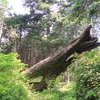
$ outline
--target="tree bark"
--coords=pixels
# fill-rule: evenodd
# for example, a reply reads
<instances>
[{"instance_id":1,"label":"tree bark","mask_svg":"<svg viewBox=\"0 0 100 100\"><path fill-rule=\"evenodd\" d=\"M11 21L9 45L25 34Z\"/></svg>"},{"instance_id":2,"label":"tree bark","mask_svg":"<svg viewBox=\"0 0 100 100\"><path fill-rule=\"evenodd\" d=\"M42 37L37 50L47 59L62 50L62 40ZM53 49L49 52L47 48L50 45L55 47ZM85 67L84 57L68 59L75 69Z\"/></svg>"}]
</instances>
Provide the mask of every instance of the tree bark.
<instances>
[{"instance_id":1,"label":"tree bark","mask_svg":"<svg viewBox=\"0 0 100 100\"><path fill-rule=\"evenodd\" d=\"M2 35L3 31L2 33L3 29L4 19L3 17L0 23L0 48L1 46L1 39Z\"/></svg>"},{"instance_id":2,"label":"tree bark","mask_svg":"<svg viewBox=\"0 0 100 100\"><path fill-rule=\"evenodd\" d=\"M59 50L57 51L52 55L45 59L34 65L24 72L25 76L26 77L31 78L35 78L41 76L44 78L38 83L34 85L34 89L39 91L42 90L44 90L42 89L46 87L44 86L47 86L46 80L51 80L55 78L63 72L66 71L67 67L71 64L73 59L75 59L74 55L73 57L72 54L76 53L80 54L85 51L89 51L99 46L100 44L100 43L97 42L98 39L96 38L98 37L94 37L90 36L90 30L92 26L90 24L84 31L79 38L76 39L69 44L63 47ZM44 81L44 85L43 83Z\"/></svg>"}]
</instances>

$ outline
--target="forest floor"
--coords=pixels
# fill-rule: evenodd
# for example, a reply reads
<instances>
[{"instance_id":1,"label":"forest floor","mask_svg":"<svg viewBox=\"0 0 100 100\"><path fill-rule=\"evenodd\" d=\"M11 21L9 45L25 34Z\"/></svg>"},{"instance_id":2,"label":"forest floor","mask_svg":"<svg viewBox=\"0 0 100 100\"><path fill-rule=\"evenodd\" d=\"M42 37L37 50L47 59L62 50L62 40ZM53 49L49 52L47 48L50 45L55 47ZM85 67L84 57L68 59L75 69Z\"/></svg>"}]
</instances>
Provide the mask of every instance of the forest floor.
<instances>
[{"instance_id":1,"label":"forest floor","mask_svg":"<svg viewBox=\"0 0 100 100\"><path fill-rule=\"evenodd\" d=\"M75 97L75 90L74 92L75 89L74 88L75 84L71 82L67 83L66 82L62 82L60 83L55 86L51 88L51 86L49 89L45 90L42 92L33 92L32 96L33 97L29 99L31 100L76 100Z\"/></svg>"}]
</instances>

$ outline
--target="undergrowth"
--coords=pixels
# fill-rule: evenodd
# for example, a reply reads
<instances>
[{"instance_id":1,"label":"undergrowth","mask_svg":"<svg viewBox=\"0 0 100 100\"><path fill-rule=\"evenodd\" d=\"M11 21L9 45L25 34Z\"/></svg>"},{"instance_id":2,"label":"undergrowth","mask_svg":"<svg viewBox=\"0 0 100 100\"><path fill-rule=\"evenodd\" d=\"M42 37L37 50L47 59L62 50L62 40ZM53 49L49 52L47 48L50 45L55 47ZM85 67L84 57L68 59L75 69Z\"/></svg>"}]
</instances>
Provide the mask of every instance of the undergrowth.
<instances>
[{"instance_id":1,"label":"undergrowth","mask_svg":"<svg viewBox=\"0 0 100 100\"><path fill-rule=\"evenodd\" d=\"M36 92L30 88L28 84L27 79L25 79L21 73L19 73L21 69L25 68L26 65L20 62L22 61L17 59L18 55L19 54L13 53L9 53L11 54L0 54L0 100L75 100L73 93L72 87L74 86L71 82L71 84L64 83L66 84L57 84L59 83L58 81L52 86L50 85L47 90L45 90L42 92Z\"/></svg>"},{"instance_id":2,"label":"undergrowth","mask_svg":"<svg viewBox=\"0 0 100 100\"><path fill-rule=\"evenodd\" d=\"M85 53L82 55L80 55L78 61L75 62L72 66L70 72L71 70L74 74L74 76L73 78L75 79L74 82L70 83L72 82L66 83L68 82L61 82L59 78L54 83L52 86L52 82L49 82L48 88L41 92L36 92L30 88L29 84L28 83L28 79L24 78L22 74L20 73L19 73L21 69L25 68L26 65L22 63L21 62L21 61L17 59L18 55L15 53L11 53L6 55L4 54L0 54L0 100L100 100L100 60L100 52L98 52L95 50L96 51L92 51L89 53ZM40 81L41 79L41 77L36 79L36 81Z\"/></svg>"}]
</instances>

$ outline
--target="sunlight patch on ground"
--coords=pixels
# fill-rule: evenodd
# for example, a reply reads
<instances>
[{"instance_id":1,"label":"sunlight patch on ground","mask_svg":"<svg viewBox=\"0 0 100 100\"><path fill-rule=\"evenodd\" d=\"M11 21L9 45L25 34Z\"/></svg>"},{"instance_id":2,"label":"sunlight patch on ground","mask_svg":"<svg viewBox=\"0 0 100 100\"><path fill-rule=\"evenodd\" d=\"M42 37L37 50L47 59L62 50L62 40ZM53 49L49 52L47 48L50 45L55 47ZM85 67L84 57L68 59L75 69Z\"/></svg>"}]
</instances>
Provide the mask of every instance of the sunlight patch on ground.
<instances>
[{"instance_id":1,"label":"sunlight patch on ground","mask_svg":"<svg viewBox=\"0 0 100 100\"><path fill-rule=\"evenodd\" d=\"M59 89L57 89L61 92L65 92L71 90L73 87L74 83L70 82L69 83L63 82L65 83L59 83Z\"/></svg>"}]
</instances>

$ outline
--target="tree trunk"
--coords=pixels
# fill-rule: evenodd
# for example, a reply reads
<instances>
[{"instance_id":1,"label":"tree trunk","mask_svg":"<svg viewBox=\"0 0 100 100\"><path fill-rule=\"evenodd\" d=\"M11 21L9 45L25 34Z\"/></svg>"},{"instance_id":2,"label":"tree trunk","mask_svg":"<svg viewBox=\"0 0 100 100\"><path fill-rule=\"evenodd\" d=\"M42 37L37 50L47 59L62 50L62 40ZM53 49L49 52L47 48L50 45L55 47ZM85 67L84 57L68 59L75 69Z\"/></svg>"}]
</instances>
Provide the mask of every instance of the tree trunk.
<instances>
[{"instance_id":1,"label":"tree trunk","mask_svg":"<svg viewBox=\"0 0 100 100\"><path fill-rule=\"evenodd\" d=\"M1 39L2 35L3 31L2 33L3 30L4 18L3 18L0 23L0 48L1 46Z\"/></svg>"},{"instance_id":2,"label":"tree trunk","mask_svg":"<svg viewBox=\"0 0 100 100\"><path fill-rule=\"evenodd\" d=\"M34 85L35 88L33 89L40 91L38 90L43 90L44 87L47 86L46 80L51 80L55 78L63 72L66 71L67 67L71 64L73 59L75 59L74 55L73 57L72 54L76 53L80 54L85 51L89 51L93 49L94 48L98 47L100 44L100 43L97 42L97 37L94 37L90 36L90 30L92 26L90 24L81 35L81 36L73 41L69 44L63 47L59 50L54 53L54 54L43 60L31 67L27 70L24 73L26 77L31 78L35 78L41 76L44 78L38 83ZM43 83L44 81L44 85Z\"/></svg>"}]
</instances>

